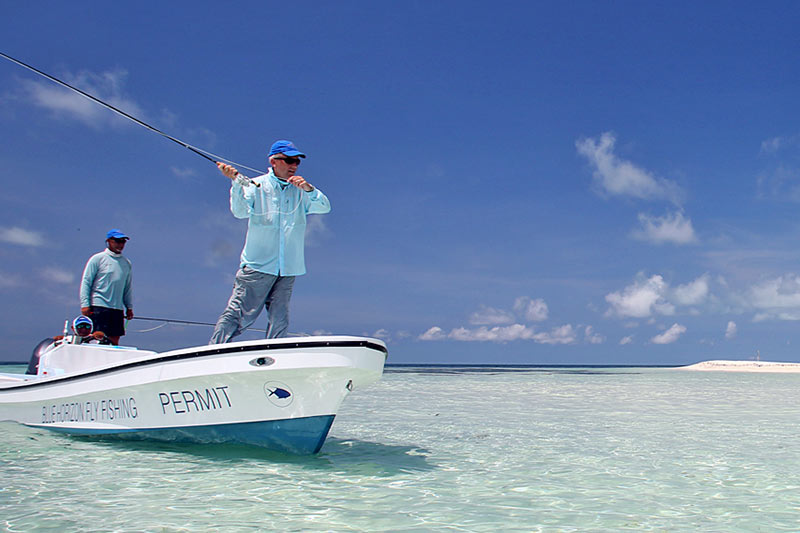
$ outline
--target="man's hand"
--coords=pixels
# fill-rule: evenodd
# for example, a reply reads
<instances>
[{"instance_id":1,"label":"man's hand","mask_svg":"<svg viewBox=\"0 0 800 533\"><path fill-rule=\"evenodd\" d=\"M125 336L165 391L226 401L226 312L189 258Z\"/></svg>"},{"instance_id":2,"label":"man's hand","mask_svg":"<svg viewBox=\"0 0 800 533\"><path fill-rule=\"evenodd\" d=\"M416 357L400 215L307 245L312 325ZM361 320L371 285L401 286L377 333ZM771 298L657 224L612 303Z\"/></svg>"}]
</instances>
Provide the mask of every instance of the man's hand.
<instances>
[{"instance_id":1,"label":"man's hand","mask_svg":"<svg viewBox=\"0 0 800 533\"><path fill-rule=\"evenodd\" d=\"M132 308L128 308L126 312L126 319L129 320L133 319L134 317L134 313Z\"/></svg>"},{"instance_id":2,"label":"man's hand","mask_svg":"<svg viewBox=\"0 0 800 533\"><path fill-rule=\"evenodd\" d=\"M89 307L82 307L81 310L81 314L88 317L92 315L91 308Z\"/></svg>"},{"instance_id":3,"label":"man's hand","mask_svg":"<svg viewBox=\"0 0 800 533\"><path fill-rule=\"evenodd\" d=\"M301 176L295 175L290 177L287 181L291 184L307 192L310 192L314 190L314 187L309 183Z\"/></svg>"},{"instance_id":4,"label":"man's hand","mask_svg":"<svg viewBox=\"0 0 800 533\"><path fill-rule=\"evenodd\" d=\"M234 167L230 165L225 164L221 162L216 162L217 165L222 174L232 180L235 180L238 174L238 170Z\"/></svg>"}]
</instances>

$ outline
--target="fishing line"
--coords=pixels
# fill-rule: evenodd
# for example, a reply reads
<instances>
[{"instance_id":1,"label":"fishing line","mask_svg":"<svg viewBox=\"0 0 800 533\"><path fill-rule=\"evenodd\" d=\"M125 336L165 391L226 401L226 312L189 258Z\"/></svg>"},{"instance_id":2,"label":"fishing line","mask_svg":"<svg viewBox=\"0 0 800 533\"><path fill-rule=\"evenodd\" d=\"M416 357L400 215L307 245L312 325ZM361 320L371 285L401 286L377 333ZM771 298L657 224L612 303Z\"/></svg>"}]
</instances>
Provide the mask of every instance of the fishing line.
<instances>
[{"instance_id":1,"label":"fishing line","mask_svg":"<svg viewBox=\"0 0 800 533\"><path fill-rule=\"evenodd\" d=\"M265 174L265 172L232 161L197 147L193 146L162 131L127 113L61 80L4 53L0 52L0 56L53 82L69 89L92 101L105 107L143 127L168 139L186 148L200 156L214 163L224 162L262 174ZM244 185L254 185L260 188L260 184L239 173L235 179Z\"/></svg>"},{"instance_id":2,"label":"fishing line","mask_svg":"<svg viewBox=\"0 0 800 533\"><path fill-rule=\"evenodd\" d=\"M142 333L151 332L162 328L167 326L169 324L165 323L161 323L163 324L146 329L133 331L128 329L127 324L126 325L126 329L125 327L126 332L137 333Z\"/></svg>"},{"instance_id":3,"label":"fishing line","mask_svg":"<svg viewBox=\"0 0 800 533\"><path fill-rule=\"evenodd\" d=\"M216 327L215 323L202 322L172 319L135 316L131 320L140 320L166 323L158 327L142 331L143 332L153 331L154 330L164 326L167 323L172 323L186 325L207 326ZM268 330L252 327L248 327L241 331L256 331L266 333ZM288 337L305 337L310 335L301 333L288 333Z\"/></svg>"},{"instance_id":4,"label":"fishing line","mask_svg":"<svg viewBox=\"0 0 800 533\"><path fill-rule=\"evenodd\" d=\"M210 326L214 327L217 324L212 323L192 321L173 319L158 318L148 317L134 316L131 320L140 320L157 322L172 323L186 325L206 326ZM262 332L266 333L265 329L254 328L250 327L251 328L245 328L245 330L249 330Z\"/></svg>"}]
</instances>

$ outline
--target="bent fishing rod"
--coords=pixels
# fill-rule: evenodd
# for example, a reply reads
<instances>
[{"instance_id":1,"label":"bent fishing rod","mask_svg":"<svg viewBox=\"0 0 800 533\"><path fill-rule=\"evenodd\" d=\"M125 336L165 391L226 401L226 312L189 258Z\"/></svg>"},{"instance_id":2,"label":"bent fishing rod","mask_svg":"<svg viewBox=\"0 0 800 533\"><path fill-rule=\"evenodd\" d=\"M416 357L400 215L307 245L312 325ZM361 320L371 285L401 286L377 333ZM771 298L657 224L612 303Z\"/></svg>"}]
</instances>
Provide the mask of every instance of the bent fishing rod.
<instances>
[{"instance_id":1,"label":"bent fishing rod","mask_svg":"<svg viewBox=\"0 0 800 533\"><path fill-rule=\"evenodd\" d=\"M36 68L10 56L0 51L0 56L53 82L75 92L80 95L113 111L123 117L188 149L194 153L214 163L215 165L221 162L232 163L238 166L259 172L257 169L253 169L218 156L212 153L191 145L158 129L104 101ZM252 185L258 187L261 185L243 174L237 172L235 180L243 186Z\"/></svg>"}]
</instances>

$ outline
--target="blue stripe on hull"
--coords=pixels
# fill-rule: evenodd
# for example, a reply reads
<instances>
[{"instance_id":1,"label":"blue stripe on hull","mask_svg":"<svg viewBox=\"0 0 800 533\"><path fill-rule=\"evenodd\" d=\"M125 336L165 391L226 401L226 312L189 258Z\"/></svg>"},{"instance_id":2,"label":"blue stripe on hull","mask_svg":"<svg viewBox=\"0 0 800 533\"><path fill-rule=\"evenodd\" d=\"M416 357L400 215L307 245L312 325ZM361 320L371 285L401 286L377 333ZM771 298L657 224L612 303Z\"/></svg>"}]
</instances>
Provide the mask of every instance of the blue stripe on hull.
<instances>
[{"instance_id":1,"label":"blue stripe on hull","mask_svg":"<svg viewBox=\"0 0 800 533\"><path fill-rule=\"evenodd\" d=\"M42 428L73 435L108 437L132 440L153 440L169 442L212 443L230 443L251 445L294 454L315 454L321 449L334 420L334 415L319 416L282 420L171 428L100 430L80 428L65 428L36 426Z\"/></svg>"}]
</instances>

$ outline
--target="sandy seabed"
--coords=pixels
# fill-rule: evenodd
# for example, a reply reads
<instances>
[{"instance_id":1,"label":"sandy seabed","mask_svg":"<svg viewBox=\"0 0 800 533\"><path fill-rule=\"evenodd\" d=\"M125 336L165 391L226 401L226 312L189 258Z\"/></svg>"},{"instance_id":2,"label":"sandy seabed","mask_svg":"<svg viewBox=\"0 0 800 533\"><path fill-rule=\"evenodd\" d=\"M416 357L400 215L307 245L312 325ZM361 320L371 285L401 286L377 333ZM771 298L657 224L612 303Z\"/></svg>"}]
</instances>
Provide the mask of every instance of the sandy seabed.
<instances>
[{"instance_id":1,"label":"sandy seabed","mask_svg":"<svg viewBox=\"0 0 800 533\"><path fill-rule=\"evenodd\" d=\"M705 371L749 372L765 372L788 373L800 373L800 363L741 360L713 360L696 363L692 365L685 366L679 368L684 370Z\"/></svg>"}]
</instances>

